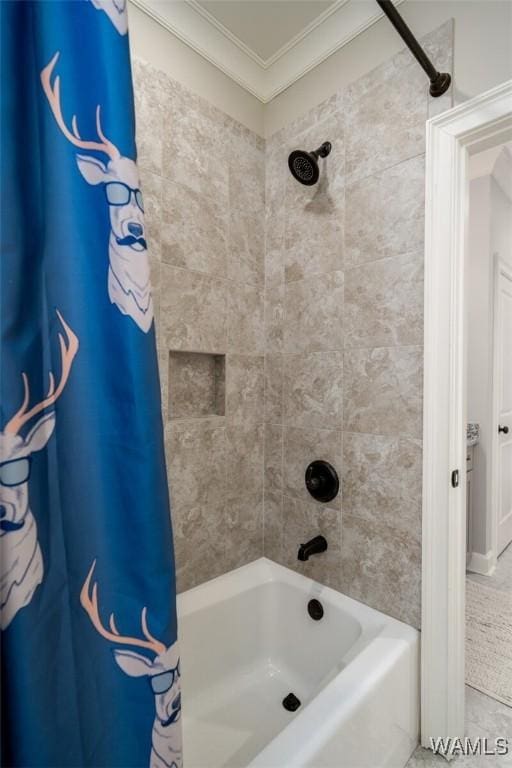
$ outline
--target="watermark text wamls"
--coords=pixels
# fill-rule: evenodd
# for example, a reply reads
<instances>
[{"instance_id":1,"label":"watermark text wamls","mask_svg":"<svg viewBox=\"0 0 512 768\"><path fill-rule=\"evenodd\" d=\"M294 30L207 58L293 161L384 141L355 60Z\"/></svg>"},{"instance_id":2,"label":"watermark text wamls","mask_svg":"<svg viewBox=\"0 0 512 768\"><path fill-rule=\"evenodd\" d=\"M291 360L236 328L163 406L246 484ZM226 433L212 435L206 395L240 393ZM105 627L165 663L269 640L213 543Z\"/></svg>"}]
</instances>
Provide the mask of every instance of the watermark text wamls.
<instances>
[{"instance_id":1,"label":"watermark text wamls","mask_svg":"<svg viewBox=\"0 0 512 768\"><path fill-rule=\"evenodd\" d=\"M454 757L459 755L504 756L509 754L510 748L509 740L504 737L491 738L485 737L476 737L472 738L468 737L461 738L455 737L449 737L445 738L430 738L430 747L435 754L439 754L446 756Z\"/></svg>"}]
</instances>

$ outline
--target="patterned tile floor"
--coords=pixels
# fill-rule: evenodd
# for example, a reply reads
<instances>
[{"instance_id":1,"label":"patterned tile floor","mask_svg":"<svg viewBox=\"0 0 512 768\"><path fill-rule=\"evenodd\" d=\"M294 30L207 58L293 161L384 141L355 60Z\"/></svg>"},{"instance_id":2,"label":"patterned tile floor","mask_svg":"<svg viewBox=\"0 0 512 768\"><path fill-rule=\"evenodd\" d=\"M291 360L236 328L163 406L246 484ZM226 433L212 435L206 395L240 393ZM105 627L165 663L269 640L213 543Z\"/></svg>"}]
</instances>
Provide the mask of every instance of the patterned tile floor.
<instances>
[{"instance_id":1,"label":"patterned tile floor","mask_svg":"<svg viewBox=\"0 0 512 768\"><path fill-rule=\"evenodd\" d=\"M493 745L493 740L498 737L508 738L509 744L509 754L505 756L484 755L468 756L458 756L449 763L440 755L434 755L431 751L418 747L410 759L406 768L434 768L438 767L465 768L512 768L512 708L494 700L466 685L466 735L473 740L477 737L487 737L489 747Z\"/></svg>"}]
</instances>

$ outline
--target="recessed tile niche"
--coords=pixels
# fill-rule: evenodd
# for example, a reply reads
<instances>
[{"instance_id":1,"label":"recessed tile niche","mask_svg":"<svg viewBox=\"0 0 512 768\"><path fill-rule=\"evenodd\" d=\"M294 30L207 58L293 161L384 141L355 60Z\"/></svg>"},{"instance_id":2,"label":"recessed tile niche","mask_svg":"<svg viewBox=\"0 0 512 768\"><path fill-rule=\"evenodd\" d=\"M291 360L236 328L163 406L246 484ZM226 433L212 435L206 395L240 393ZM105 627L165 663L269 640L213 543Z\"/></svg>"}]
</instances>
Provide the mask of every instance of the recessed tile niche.
<instances>
[{"instance_id":1,"label":"recessed tile niche","mask_svg":"<svg viewBox=\"0 0 512 768\"><path fill-rule=\"evenodd\" d=\"M225 355L176 351L169 351L169 419L192 418L202 418L225 415Z\"/></svg>"}]
</instances>

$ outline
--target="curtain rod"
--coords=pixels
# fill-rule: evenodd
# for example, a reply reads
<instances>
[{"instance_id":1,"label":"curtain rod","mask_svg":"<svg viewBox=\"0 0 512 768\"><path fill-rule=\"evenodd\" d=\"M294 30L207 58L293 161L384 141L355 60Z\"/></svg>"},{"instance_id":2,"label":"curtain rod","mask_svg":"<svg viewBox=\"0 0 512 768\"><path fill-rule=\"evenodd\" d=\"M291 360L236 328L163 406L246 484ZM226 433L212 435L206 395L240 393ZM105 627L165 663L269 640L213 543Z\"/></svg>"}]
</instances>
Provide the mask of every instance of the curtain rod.
<instances>
[{"instance_id":1,"label":"curtain rod","mask_svg":"<svg viewBox=\"0 0 512 768\"><path fill-rule=\"evenodd\" d=\"M438 72L416 38L391 0L376 0L379 5L391 23L402 38L413 55L422 67L430 79L430 95L434 97L438 97L445 93L449 87L451 82L451 74Z\"/></svg>"}]
</instances>

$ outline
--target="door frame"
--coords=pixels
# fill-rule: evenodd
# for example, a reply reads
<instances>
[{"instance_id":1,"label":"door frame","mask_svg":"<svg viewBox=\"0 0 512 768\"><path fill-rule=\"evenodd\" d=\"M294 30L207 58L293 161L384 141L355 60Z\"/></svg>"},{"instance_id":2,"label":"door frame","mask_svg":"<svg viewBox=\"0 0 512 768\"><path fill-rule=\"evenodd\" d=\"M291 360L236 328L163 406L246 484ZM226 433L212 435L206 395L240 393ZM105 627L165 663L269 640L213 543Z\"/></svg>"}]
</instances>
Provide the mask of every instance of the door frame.
<instances>
[{"instance_id":1,"label":"door frame","mask_svg":"<svg viewBox=\"0 0 512 768\"><path fill-rule=\"evenodd\" d=\"M491 521L491 543L492 549L491 572L496 568L499 554L498 549L499 485L499 466L498 462L499 456L499 435L496 428L499 421L499 414L498 410L500 380L499 353L497 339L499 303L500 278L503 273L512 281L512 269L496 252L493 256L494 261L493 268L493 290L492 327L492 350L491 425L495 425L491 441L491 465L490 469L491 479L490 497Z\"/></svg>"},{"instance_id":2,"label":"door frame","mask_svg":"<svg viewBox=\"0 0 512 768\"><path fill-rule=\"evenodd\" d=\"M467 242L468 184L468 159L471 155L512 138L512 80L427 121L426 146L426 187L424 355L423 519L422 564L422 589L421 736L423 746L431 747L430 738L464 737L464 684L466 521L465 501L466 423L465 295L464 264ZM451 483L452 471L459 472L459 485L454 488Z\"/></svg>"}]
</instances>

